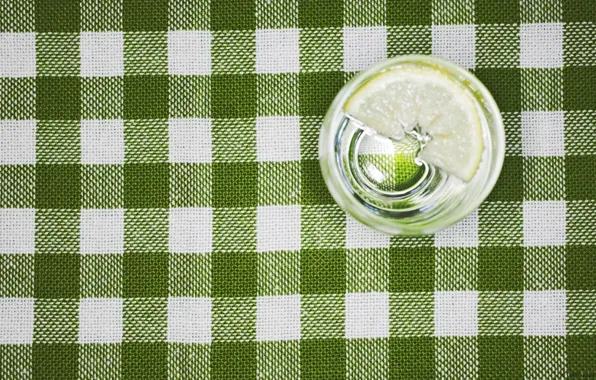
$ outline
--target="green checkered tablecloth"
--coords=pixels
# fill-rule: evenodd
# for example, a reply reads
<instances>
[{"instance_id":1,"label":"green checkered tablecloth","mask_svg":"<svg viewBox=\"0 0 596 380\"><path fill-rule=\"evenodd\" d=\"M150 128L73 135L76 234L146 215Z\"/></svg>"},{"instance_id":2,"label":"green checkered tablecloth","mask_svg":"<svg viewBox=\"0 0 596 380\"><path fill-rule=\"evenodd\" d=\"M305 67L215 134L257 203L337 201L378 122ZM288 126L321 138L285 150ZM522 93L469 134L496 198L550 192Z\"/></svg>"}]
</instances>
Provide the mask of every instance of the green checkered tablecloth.
<instances>
[{"instance_id":1,"label":"green checkered tablecloth","mask_svg":"<svg viewBox=\"0 0 596 380\"><path fill-rule=\"evenodd\" d=\"M596 1L588 0L40 0L0 0L0 379L153 379L238 378L303 379L466 378L576 378L596 376ZM414 238L388 237L367 229L342 212L332 200L321 177L317 149L321 120L335 94L356 72L383 58L412 53L434 54L471 69L493 93L503 113L507 138L506 156L500 180L488 200L462 223L434 235Z\"/></svg>"}]
</instances>

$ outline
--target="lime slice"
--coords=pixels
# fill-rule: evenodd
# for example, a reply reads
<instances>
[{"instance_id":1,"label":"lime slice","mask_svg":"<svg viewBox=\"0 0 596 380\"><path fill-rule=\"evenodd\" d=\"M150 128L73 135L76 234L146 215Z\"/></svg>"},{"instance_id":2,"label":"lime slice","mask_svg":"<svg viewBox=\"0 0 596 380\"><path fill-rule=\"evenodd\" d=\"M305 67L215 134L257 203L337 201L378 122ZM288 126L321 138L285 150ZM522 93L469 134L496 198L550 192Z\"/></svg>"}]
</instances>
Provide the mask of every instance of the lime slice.
<instances>
[{"instance_id":1,"label":"lime slice","mask_svg":"<svg viewBox=\"0 0 596 380\"><path fill-rule=\"evenodd\" d=\"M352 95L346 104L345 111L353 117L379 133L395 140L402 140L406 133L419 127L422 134L430 136L430 141L423 147L419 157L427 163L443 170L467 182L471 180L479 165L483 151L482 128L474 98L465 87L441 71L429 68L413 67L405 66L383 72L374 77Z\"/></svg>"}]
</instances>

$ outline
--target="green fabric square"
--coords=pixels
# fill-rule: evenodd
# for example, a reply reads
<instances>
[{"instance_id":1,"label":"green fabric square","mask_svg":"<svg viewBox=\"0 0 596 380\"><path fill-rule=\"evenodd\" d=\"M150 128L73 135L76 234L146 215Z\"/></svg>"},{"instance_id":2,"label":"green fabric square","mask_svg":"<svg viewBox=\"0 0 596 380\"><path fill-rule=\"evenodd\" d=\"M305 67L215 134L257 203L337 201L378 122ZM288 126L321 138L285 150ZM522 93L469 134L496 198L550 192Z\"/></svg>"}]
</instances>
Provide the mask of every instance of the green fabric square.
<instances>
[{"instance_id":1,"label":"green fabric square","mask_svg":"<svg viewBox=\"0 0 596 380\"><path fill-rule=\"evenodd\" d=\"M591 378L596 376L596 369L594 365L596 362L596 338L595 334L590 336L567 336L566 342L567 369L569 378Z\"/></svg>"},{"instance_id":2,"label":"green fabric square","mask_svg":"<svg viewBox=\"0 0 596 380\"><path fill-rule=\"evenodd\" d=\"M68 165L64 164L58 165L37 164L36 167L36 208L65 208L76 209L81 207L81 169L80 165Z\"/></svg>"},{"instance_id":3,"label":"green fabric square","mask_svg":"<svg viewBox=\"0 0 596 380\"><path fill-rule=\"evenodd\" d=\"M124 69L125 75L168 75L168 36L166 32L129 32L124 35Z\"/></svg>"},{"instance_id":4,"label":"green fabric square","mask_svg":"<svg viewBox=\"0 0 596 380\"><path fill-rule=\"evenodd\" d=\"M519 70L520 62L520 29L518 24L505 25L503 24L495 24L491 25L476 25L476 47L475 56L477 68L506 68ZM498 89L498 81L494 78L490 83L496 83ZM521 74L518 74L518 78L517 82L521 82ZM517 99L521 99L521 93L517 93ZM492 74L488 73L489 78Z\"/></svg>"},{"instance_id":5,"label":"green fabric square","mask_svg":"<svg viewBox=\"0 0 596 380\"><path fill-rule=\"evenodd\" d=\"M325 72L323 73L301 73L299 77L300 111L300 115L305 116L324 116L336 95L344 84L343 74L340 72Z\"/></svg>"},{"instance_id":6,"label":"green fabric square","mask_svg":"<svg viewBox=\"0 0 596 380\"><path fill-rule=\"evenodd\" d=\"M168 346L168 377L182 380L205 379L210 377L210 365L211 345L201 344L169 343Z\"/></svg>"},{"instance_id":7,"label":"green fabric square","mask_svg":"<svg viewBox=\"0 0 596 380\"><path fill-rule=\"evenodd\" d=\"M67 299L61 298L59 299L35 299L35 306L34 333L34 343L76 343L78 338L79 328L79 317L78 313L79 305L79 299Z\"/></svg>"},{"instance_id":8,"label":"green fabric square","mask_svg":"<svg viewBox=\"0 0 596 380\"><path fill-rule=\"evenodd\" d=\"M296 1L256 1L256 29L279 29L298 28L298 9Z\"/></svg>"},{"instance_id":9,"label":"green fabric square","mask_svg":"<svg viewBox=\"0 0 596 380\"><path fill-rule=\"evenodd\" d=\"M346 242L346 213L338 206L334 204L333 205L311 206L302 206L301 229L301 244L303 248L312 249L345 248Z\"/></svg>"},{"instance_id":10,"label":"green fabric square","mask_svg":"<svg viewBox=\"0 0 596 380\"><path fill-rule=\"evenodd\" d=\"M212 92L211 95L211 104L212 116L215 118L248 118L256 116L256 76L252 74L247 74L243 75L215 75L211 77Z\"/></svg>"},{"instance_id":11,"label":"green fabric square","mask_svg":"<svg viewBox=\"0 0 596 380\"><path fill-rule=\"evenodd\" d=\"M78 0L35 0L35 27L37 32L79 32L80 28L80 4Z\"/></svg>"},{"instance_id":12,"label":"green fabric square","mask_svg":"<svg viewBox=\"0 0 596 380\"><path fill-rule=\"evenodd\" d=\"M525 111L557 111L563 109L563 84L564 70L560 68L522 68L521 72L522 108ZM565 82L565 94L575 93L573 87L569 88ZM564 105L567 110L574 109L571 102ZM569 96L565 96L565 103L569 100ZM585 87L586 91L589 88Z\"/></svg>"},{"instance_id":13,"label":"green fabric square","mask_svg":"<svg viewBox=\"0 0 596 380\"><path fill-rule=\"evenodd\" d=\"M566 361L566 352L565 336L528 336L524 338L524 378L566 378L567 374Z\"/></svg>"},{"instance_id":14,"label":"green fabric square","mask_svg":"<svg viewBox=\"0 0 596 380\"><path fill-rule=\"evenodd\" d=\"M523 290L524 270L524 256L522 247L480 247L478 255L478 276L479 290L504 291Z\"/></svg>"},{"instance_id":15,"label":"green fabric square","mask_svg":"<svg viewBox=\"0 0 596 380\"><path fill-rule=\"evenodd\" d=\"M82 165L82 208L92 208L115 209L124 207L124 165L105 165Z\"/></svg>"},{"instance_id":16,"label":"green fabric square","mask_svg":"<svg viewBox=\"0 0 596 380\"><path fill-rule=\"evenodd\" d=\"M301 342L307 341L311 339L318 339L341 338L345 338L345 298L344 294L312 295L307 295L303 294L301 297L301 312L300 316L301 332Z\"/></svg>"},{"instance_id":17,"label":"green fabric square","mask_svg":"<svg viewBox=\"0 0 596 380\"><path fill-rule=\"evenodd\" d=\"M478 326L479 334L483 336L499 336L510 335L521 336L524 331L524 293L520 291L512 292L497 291L495 292L483 291L479 293L478 310Z\"/></svg>"},{"instance_id":18,"label":"green fabric square","mask_svg":"<svg viewBox=\"0 0 596 380\"><path fill-rule=\"evenodd\" d=\"M562 0L553 0L549 1L539 0L520 0L521 10L521 23L527 24L532 23L556 23L562 21L563 13Z\"/></svg>"},{"instance_id":19,"label":"green fabric square","mask_svg":"<svg viewBox=\"0 0 596 380\"><path fill-rule=\"evenodd\" d=\"M256 127L256 119L232 119L214 120L212 124L212 153L214 162L230 163L235 162L253 162L257 160Z\"/></svg>"},{"instance_id":20,"label":"green fabric square","mask_svg":"<svg viewBox=\"0 0 596 380\"><path fill-rule=\"evenodd\" d=\"M0 78L0 118L5 119L19 120L36 119L36 78Z\"/></svg>"},{"instance_id":21,"label":"green fabric square","mask_svg":"<svg viewBox=\"0 0 596 380\"><path fill-rule=\"evenodd\" d=\"M33 32L35 31L35 0L13 0L11 1L5 1L0 4L0 14L6 15L10 14L12 17L4 17L0 18L0 32L10 32L14 33Z\"/></svg>"},{"instance_id":22,"label":"green fabric square","mask_svg":"<svg viewBox=\"0 0 596 380\"><path fill-rule=\"evenodd\" d=\"M49 379L64 380L76 379L78 376L79 348L79 344L33 344L33 357L32 378L35 380L45 380Z\"/></svg>"},{"instance_id":23,"label":"green fabric square","mask_svg":"<svg viewBox=\"0 0 596 380\"><path fill-rule=\"evenodd\" d=\"M36 162L46 164L77 164L81 162L81 151L80 122L76 121L47 121L41 120L37 123L36 136Z\"/></svg>"},{"instance_id":24,"label":"green fabric square","mask_svg":"<svg viewBox=\"0 0 596 380\"><path fill-rule=\"evenodd\" d=\"M123 341L126 343L150 343L165 342L167 338L168 306L168 299L164 297L160 298L125 298L123 306Z\"/></svg>"},{"instance_id":25,"label":"green fabric square","mask_svg":"<svg viewBox=\"0 0 596 380\"><path fill-rule=\"evenodd\" d=\"M124 80L124 117L129 120L132 119L168 119L168 76L158 76L154 75L152 76L126 76Z\"/></svg>"},{"instance_id":26,"label":"green fabric square","mask_svg":"<svg viewBox=\"0 0 596 380\"><path fill-rule=\"evenodd\" d=\"M125 189L124 196L125 208L165 208L169 207L169 168L168 164L126 164L124 167Z\"/></svg>"},{"instance_id":27,"label":"green fabric square","mask_svg":"<svg viewBox=\"0 0 596 380\"><path fill-rule=\"evenodd\" d=\"M300 267L300 253L296 251L275 251L273 252L262 252L258 253L258 268L257 281L258 295L261 296L287 295L300 294L300 277L299 273Z\"/></svg>"},{"instance_id":28,"label":"green fabric square","mask_svg":"<svg viewBox=\"0 0 596 380\"><path fill-rule=\"evenodd\" d=\"M344 3L344 25L348 27L384 26L385 22L385 15L386 11L385 0L376 0L363 2L359 0L346 0Z\"/></svg>"},{"instance_id":29,"label":"green fabric square","mask_svg":"<svg viewBox=\"0 0 596 380\"><path fill-rule=\"evenodd\" d=\"M391 26L414 25L431 25L432 23L431 19L432 15L432 0L404 0L400 1L387 1L387 12L386 19L387 25Z\"/></svg>"},{"instance_id":30,"label":"green fabric square","mask_svg":"<svg viewBox=\"0 0 596 380\"><path fill-rule=\"evenodd\" d=\"M567 202L566 229L566 241L567 245L591 245L593 241L593 237L596 236L596 202L590 201L572 201Z\"/></svg>"},{"instance_id":31,"label":"green fabric square","mask_svg":"<svg viewBox=\"0 0 596 380\"><path fill-rule=\"evenodd\" d=\"M51 254L62 253L78 254L80 251L80 212L78 209L74 210L56 209L39 209L36 213L35 247L37 253Z\"/></svg>"},{"instance_id":32,"label":"green fabric square","mask_svg":"<svg viewBox=\"0 0 596 380\"><path fill-rule=\"evenodd\" d=\"M519 0L503 0L499 1L489 0L475 0L475 10L476 22L479 24L520 24L520 5Z\"/></svg>"},{"instance_id":33,"label":"green fabric square","mask_svg":"<svg viewBox=\"0 0 596 380\"><path fill-rule=\"evenodd\" d=\"M501 111L521 111L521 74L519 69L501 68L477 68L474 73L483 83L491 93L495 99Z\"/></svg>"},{"instance_id":34,"label":"green fabric square","mask_svg":"<svg viewBox=\"0 0 596 380\"><path fill-rule=\"evenodd\" d=\"M95 32L116 31L122 30L122 18L123 4L124 0L104 0L100 1L90 0L83 0L81 3L81 30L86 32L89 31Z\"/></svg>"},{"instance_id":35,"label":"green fabric square","mask_svg":"<svg viewBox=\"0 0 596 380\"><path fill-rule=\"evenodd\" d=\"M502 246L506 247L515 246L522 246L524 237L523 226L523 201L508 202L496 201L487 201L482 204L479 210L479 233L480 246Z\"/></svg>"},{"instance_id":36,"label":"green fabric square","mask_svg":"<svg viewBox=\"0 0 596 380\"><path fill-rule=\"evenodd\" d=\"M120 298L123 296L122 283L122 269L123 255L108 254L110 255L83 255L81 258L81 298Z\"/></svg>"},{"instance_id":37,"label":"green fabric square","mask_svg":"<svg viewBox=\"0 0 596 380\"><path fill-rule=\"evenodd\" d=\"M566 282L566 273L565 266L561 264L565 261L565 246L532 246L528 247L524 247L524 290L546 291L553 289L564 289Z\"/></svg>"},{"instance_id":38,"label":"green fabric square","mask_svg":"<svg viewBox=\"0 0 596 380\"><path fill-rule=\"evenodd\" d=\"M559 200L565 198L565 159L562 157L524 157L524 199L541 201L552 200Z\"/></svg>"},{"instance_id":39,"label":"green fabric square","mask_svg":"<svg viewBox=\"0 0 596 380\"><path fill-rule=\"evenodd\" d=\"M210 0L169 0L169 30L208 30L210 26L210 15L211 11L210 4Z\"/></svg>"},{"instance_id":40,"label":"green fabric square","mask_svg":"<svg viewBox=\"0 0 596 380\"><path fill-rule=\"evenodd\" d=\"M81 116L81 78L77 77L37 77L36 88L36 107L38 119L61 120L79 120Z\"/></svg>"},{"instance_id":41,"label":"green fabric square","mask_svg":"<svg viewBox=\"0 0 596 380\"><path fill-rule=\"evenodd\" d=\"M256 252L250 252L242 251L240 252L217 252L212 254L212 292L215 297L254 297L257 293L257 268L258 258Z\"/></svg>"},{"instance_id":42,"label":"green fabric square","mask_svg":"<svg viewBox=\"0 0 596 380\"><path fill-rule=\"evenodd\" d=\"M442 291L469 291L477 289L478 284L477 247L441 247L436 249L436 255L435 290Z\"/></svg>"},{"instance_id":43,"label":"green fabric square","mask_svg":"<svg viewBox=\"0 0 596 380\"><path fill-rule=\"evenodd\" d=\"M572 22L592 22L596 23L596 3L591 0L563 0L563 21L567 23Z\"/></svg>"},{"instance_id":44,"label":"green fabric square","mask_svg":"<svg viewBox=\"0 0 596 380\"><path fill-rule=\"evenodd\" d=\"M567 289L574 290L596 290L596 276L594 276L594 268L596 268L596 247L592 245L568 245L566 248L566 257L565 261L567 277Z\"/></svg>"},{"instance_id":45,"label":"green fabric square","mask_svg":"<svg viewBox=\"0 0 596 380\"><path fill-rule=\"evenodd\" d=\"M167 356L168 352L168 347L166 343L126 343L122 345L122 373L121 375L123 379L129 380L153 379L157 380L161 379L166 380L168 372Z\"/></svg>"},{"instance_id":46,"label":"green fabric square","mask_svg":"<svg viewBox=\"0 0 596 380\"><path fill-rule=\"evenodd\" d=\"M522 155L522 131L521 112L502 112L501 115L502 115L505 132L505 141L506 139L505 154L507 156L515 156Z\"/></svg>"},{"instance_id":47,"label":"green fabric square","mask_svg":"<svg viewBox=\"0 0 596 380\"><path fill-rule=\"evenodd\" d=\"M260 342L257 346L257 373L263 377L268 379L291 380L300 378L300 341L296 340L280 341Z\"/></svg>"},{"instance_id":48,"label":"green fabric square","mask_svg":"<svg viewBox=\"0 0 596 380\"><path fill-rule=\"evenodd\" d=\"M0 208L35 208L35 165L0 165Z\"/></svg>"},{"instance_id":49,"label":"green fabric square","mask_svg":"<svg viewBox=\"0 0 596 380\"><path fill-rule=\"evenodd\" d=\"M214 342L254 342L256 339L256 325L257 307L256 298L252 297L218 298L213 298L212 311L212 334Z\"/></svg>"},{"instance_id":50,"label":"green fabric square","mask_svg":"<svg viewBox=\"0 0 596 380\"><path fill-rule=\"evenodd\" d=\"M126 252L123 258L123 289L125 298L150 297L168 297L168 270L169 258L167 253L154 253Z\"/></svg>"},{"instance_id":51,"label":"green fabric square","mask_svg":"<svg viewBox=\"0 0 596 380\"><path fill-rule=\"evenodd\" d=\"M248 251L252 252L256 250L257 242L256 223L256 207L254 208L223 208L214 210L213 225L213 243L212 241L213 250L218 252L239 251Z\"/></svg>"},{"instance_id":52,"label":"green fabric square","mask_svg":"<svg viewBox=\"0 0 596 380\"><path fill-rule=\"evenodd\" d=\"M434 292L405 292L401 293L390 293L390 335L393 337L406 337L425 336L429 337L434 335Z\"/></svg>"},{"instance_id":53,"label":"green fabric square","mask_svg":"<svg viewBox=\"0 0 596 380\"><path fill-rule=\"evenodd\" d=\"M81 105L82 119L90 120L105 119L123 119L124 83L123 77L82 77L81 93Z\"/></svg>"},{"instance_id":54,"label":"green fabric square","mask_svg":"<svg viewBox=\"0 0 596 380\"><path fill-rule=\"evenodd\" d=\"M429 25L425 26L393 26L388 28L387 43L387 47L388 57L392 57L411 54L423 54L430 55L432 52L432 27Z\"/></svg>"},{"instance_id":55,"label":"green fabric square","mask_svg":"<svg viewBox=\"0 0 596 380\"><path fill-rule=\"evenodd\" d=\"M250 74L255 72L256 62L256 36L255 31L230 30L232 31L222 31L213 33L212 46L211 52L212 68L214 74Z\"/></svg>"},{"instance_id":56,"label":"green fabric square","mask_svg":"<svg viewBox=\"0 0 596 380\"><path fill-rule=\"evenodd\" d=\"M257 162L239 162L237 163L221 163L213 164L213 185L212 189L213 203L214 207L256 207L258 203Z\"/></svg>"},{"instance_id":57,"label":"green fabric square","mask_svg":"<svg viewBox=\"0 0 596 380\"><path fill-rule=\"evenodd\" d=\"M301 286L301 294L340 294L345 292L346 286L346 252L342 249L320 249L318 250L306 249L301 250L300 264Z\"/></svg>"},{"instance_id":58,"label":"green fabric square","mask_svg":"<svg viewBox=\"0 0 596 380\"><path fill-rule=\"evenodd\" d=\"M504 160L500 176L495 186L487 199L490 201L523 201L523 157L507 156Z\"/></svg>"},{"instance_id":59,"label":"green fabric square","mask_svg":"<svg viewBox=\"0 0 596 380\"><path fill-rule=\"evenodd\" d=\"M346 257L346 292L351 293L388 292L390 289L390 279L391 275L390 266L390 250L386 248L361 248L357 249L348 249Z\"/></svg>"},{"instance_id":60,"label":"green fabric square","mask_svg":"<svg viewBox=\"0 0 596 380\"><path fill-rule=\"evenodd\" d=\"M121 373L121 344L103 344L85 344L80 346L79 373L79 379L84 380L106 380L119 378Z\"/></svg>"},{"instance_id":61,"label":"green fabric square","mask_svg":"<svg viewBox=\"0 0 596 380\"><path fill-rule=\"evenodd\" d=\"M300 117L300 152L302 160L318 160L319 156L319 152L318 145L320 132L322 125L323 117Z\"/></svg>"},{"instance_id":62,"label":"green fabric square","mask_svg":"<svg viewBox=\"0 0 596 380\"><path fill-rule=\"evenodd\" d=\"M594 170L586 170L586 168L596 168L596 155L582 155L580 156L567 156L565 159L565 189L567 200L596 200L596 186L593 185L596 183L596 174Z\"/></svg>"},{"instance_id":63,"label":"green fabric square","mask_svg":"<svg viewBox=\"0 0 596 380\"><path fill-rule=\"evenodd\" d=\"M390 291L398 292L433 291L435 282L434 273L435 275L435 251L433 247L427 247L407 248L395 247L390 250Z\"/></svg>"},{"instance_id":64,"label":"green fabric square","mask_svg":"<svg viewBox=\"0 0 596 380\"><path fill-rule=\"evenodd\" d=\"M300 29L300 72L306 72L333 71L343 71L343 29L339 27L335 28L313 29Z\"/></svg>"},{"instance_id":65,"label":"green fabric square","mask_svg":"<svg viewBox=\"0 0 596 380\"><path fill-rule=\"evenodd\" d=\"M168 251L168 231L169 225L168 221L169 213L169 209L165 208L161 209L129 209L125 210L124 241L124 252L139 252L150 253L148 252L162 253Z\"/></svg>"},{"instance_id":66,"label":"green fabric square","mask_svg":"<svg viewBox=\"0 0 596 380\"><path fill-rule=\"evenodd\" d=\"M300 195L301 169L299 161L291 161L287 162L258 162L258 205L292 205L300 203Z\"/></svg>"},{"instance_id":67,"label":"green fabric square","mask_svg":"<svg viewBox=\"0 0 596 380\"><path fill-rule=\"evenodd\" d=\"M211 108L210 104L211 100L211 76L170 76L169 95L169 110L171 118L209 118L211 114Z\"/></svg>"},{"instance_id":68,"label":"green fabric square","mask_svg":"<svg viewBox=\"0 0 596 380\"><path fill-rule=\"evenodd\" d=\"M346 342L342 339L311 339L301 341L300 357L301 371L301 377L305 379L345 379L346 373L345 367L346 363Z\"/></svg>"},{"instance_id":69,"label":"green fabric square","mask_svg":"<svg viewBox=\"0 0 596 380\"><path fill-rule=\"evenodd\" d=\"M211 253L205 254L170 254L169 261L169 289L168 293L170 297L207 297L211 296L211 278L212 274L211 267Z\"/></svg>"},{"instance_id":70,"label":"green fabric square","mask_svg":"<svg viewBox=\"0 0 596 380\"><path fill-rule=\"evenodd\" d=\"M221 342L211 344L211 376L215 379L245 379L254 378L257 372L256 365L256 356L257 346L255 342Z\"/></svg>"},{"instance_id":71,"label":"green fabric square","mask_svg":"<svg viewBox=\"0 0 596 380\"><path fill-rule=\"evenodd\" d=\"M424 378L429 379L435 377L435 338L431 337L410 337L406 338L394 338L390 339L389 347L390 365L390 378L407 378L411 379L415 378L420 379Z\"/></svg>"},{"instance_id":72,"label":"green fabric square","mask_svg":"<svg viewBox=\"0 0 596 380\"><path fill-rule=\"evenodd\" d=\"M333 204L335 203L324 181L321 170L320 164L318 160L301 160L301 190L300 194L301 200L301 204L305 205L328 204Z\"/></svg>"},{"instance_id":73,"label":"green fabric square","mask_svg":"<svg viewBox=\"0 0 596 380\"><path fill-rule=\"evenodd\" d=\"M67 253L59 254L41 254L35 255L35 298L42 298L55 299L64 298L78 298L80 294L79 286L80 266L80 255Z\"/></svg>"},{"instance_id":74,"label":"green fabric square","mask_svg":"<svg viewBox=\"0 0 596 380\"><path fill-rule=\"evenodd\" d=\"M211 0L211 26L213 30L254 30L256 23L256 6L254 0Z\"/></svg>"},{"instance_id":75,"label":"green fabric square","mask_svg":"<svg viewBox=\"0 0 596 380\"><path fill-rule=\"evenodd\" d=\"M457 25L466 24L464 25L474 24L474 0L454 0L446 2L439 0L434 0L432 4L432 21L433 25Z\"/></svg>"},{"instance_id":76,"label":"green fabric square","mask_svg":"<svg viewBox=\"0 0 596 380\"><path fill-rule=\"evenodd\" d=\"M164 120L140 120L130 121L126 120L124 124L125 156L125 163L167 163L169 159L169 144L168 123Z\"/></svg>"},{"instance_id":77,"label":"green fabric square","mask_svg":"<svg viewBox=\"0 0 596 380\"><path fill-rule=\"evenodd\" d=\"M298 115L298 102L294 101L298 98L298 74L292 73L286 73L282 74L261 74L257 75L257 116L293 116Z\"/></svg>"},{"instance_id":78,"label":"green fabric square","mask_svg":"<svg viewBox=\"0 0 596 380\"><path fill-rule=\"evenodd\" d=\"M5 344L0 346L0 356L2 357L2 361L0 364L0 370L4 378L11 379L16 379L23 378L23 374L28 374L31 379L33 364L33 345L15 344Z\"/></svg>"},{"instance_id":79,"label":"green fabric square","mask_svg":"<svg viewBox=\"0 0 596 380\"><path fill-rule=\"evenodd\" d=\"M170 185L171 189L170 200L170 207L203 207L211 205L212 164L197 164L175 163L170 165Z\"/></svg>"},{"instance_id":80,"label":"green fabric square","mask_svg":"<svg viewBox=\"0 0 596 380\"><path fill-rule=\"evenodd\" d=\"M36 71L38 76L76 76L80 74L81 58L79 44L80 37L78 33L38 33L36 37Z\"/></svg>"},{"instance_id":81,"label":"green fabric square","mask_svg":"<svg viewBox=\"0 0 596 380\"><path fill-rule=\"evenodd\" d=\"M564 28L563 33L563 57L565 66L592 66L596 58L596 49L586 48L587 41L591 41L596 40L596 24L588 24L584 22L582 23L567 23Z\"/></svg>"},{"instance_id":82,"label":"green fabric square","mask_svg":"<svg viewBox=\"0 0 596 380\"><path fill-rule=\"evenodd\" d=\"M8 255L4 254L0 256L0 272L4 278L0 282L0 298L34 298L34 255L26 254L12 254Z\"/></svg>"},{"instance_id":83,"label":"green fabric square","mask_svg":"<svg viewBox=\"0 0 596 380\"><path fill-rule=\"evenodd\" d=\"M299 24L300 28L314 28L337 27L343 27L343 0L329 0L323 2L315 0L299 1L299 7L298 11L299 17Z\"/></svg>"},{"instance_id":84,"label":"green fabric square","mask_svg":"<svg viewBox=\"0 0 596 380\"><path fill-rule=\"evenodd\" d=\"M478 341L479 379L524 379L524 348L522 336L498 336L493 337L485 336L479 336Z\"/></svg>"},{"instance_id":85,"label":"green fabric square","mask_svg":"<svg viewBox=\"0 0 596 380\"><path fill-rule=\"evenodd\" d=\"M565 110L596 110L596 67L586 66L573 66L563 68L563 81L565 88L565 94L564 98Z\"/></svg>"},{"instance_id":86,"label":"green fabric square","mask_svg":"<svg viewBox=\"0 0 596 380\"><path fill-rule=\"evenodd\" d=\"M123 5L123 27L125 32L144 31L168 31L168 0L124 0Z\"/></svg>"}]
</instances>

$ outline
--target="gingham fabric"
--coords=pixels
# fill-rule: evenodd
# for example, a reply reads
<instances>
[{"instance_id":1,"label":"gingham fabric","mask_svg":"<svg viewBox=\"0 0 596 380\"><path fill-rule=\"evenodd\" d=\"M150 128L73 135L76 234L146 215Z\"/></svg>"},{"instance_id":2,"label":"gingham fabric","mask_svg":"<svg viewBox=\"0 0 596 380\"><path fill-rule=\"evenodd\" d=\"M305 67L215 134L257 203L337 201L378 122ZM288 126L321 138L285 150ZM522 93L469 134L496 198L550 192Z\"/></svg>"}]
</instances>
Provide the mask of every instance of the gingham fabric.
<instances>
[{"instance_id":1,"label":"gingham fabric","mask_svg":"<svg viewBox=\"0 0 596 380\"><path fill-rule=\"evenodd\" d=\"M500 378L577 378L596 377L596 2L591 0L314 0L1 0L0 15L0 379L124 379L267 378L271 379ZM335 94L354 73L384 58L413 53L434 54L471 69L493 93L503 113L507 136L506 157L500 180L487 201L463 222L436 235L412 238L388 237L367 229L343 213L328 194L319 169L317 141L323 115Z\"/></svg>"}]
</instances>

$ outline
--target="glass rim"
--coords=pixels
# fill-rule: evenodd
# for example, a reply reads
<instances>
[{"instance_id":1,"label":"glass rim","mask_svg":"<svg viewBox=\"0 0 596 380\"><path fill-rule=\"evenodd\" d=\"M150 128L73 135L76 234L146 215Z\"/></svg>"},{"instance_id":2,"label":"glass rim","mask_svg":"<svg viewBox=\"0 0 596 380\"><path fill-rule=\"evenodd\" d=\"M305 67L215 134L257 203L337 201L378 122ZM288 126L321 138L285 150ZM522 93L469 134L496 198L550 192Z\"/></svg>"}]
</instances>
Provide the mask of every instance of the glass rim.
<instances>
[{"instance_id":1,"label":"glass rim","mask_svg":"<svg viewBox=\"0 0 596 380\"><path fill-rule=\"evenodd\" d=\"M501 114L495 100L483 83L469 71L453 63L437 57L424 55L405 55L384 60L356 74L338 93L334 99L325 116L319 137L319 159L324 180L333 198L340 207L362 223L376 230L393 235L423 235L433 233L457 223L473 212L488 196L496 184L502 168L505 154L505 133ZM411 223L401 223L396 219L385 218L375 214L364 204L358 201L350 192L341 179L340 169L335 158L335 138L333 134L336 130L332 127L340 116L344 114L343 108L350 95L368 79L382 71L396 65L405 63L425 63L442 67L473 85L483 101L485 107L492 117L489 123L492 148L491 161L488 176L479 194L472 201L457 207L453 211L434 220Z\"/></svg>"}]
</instances>

